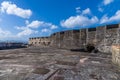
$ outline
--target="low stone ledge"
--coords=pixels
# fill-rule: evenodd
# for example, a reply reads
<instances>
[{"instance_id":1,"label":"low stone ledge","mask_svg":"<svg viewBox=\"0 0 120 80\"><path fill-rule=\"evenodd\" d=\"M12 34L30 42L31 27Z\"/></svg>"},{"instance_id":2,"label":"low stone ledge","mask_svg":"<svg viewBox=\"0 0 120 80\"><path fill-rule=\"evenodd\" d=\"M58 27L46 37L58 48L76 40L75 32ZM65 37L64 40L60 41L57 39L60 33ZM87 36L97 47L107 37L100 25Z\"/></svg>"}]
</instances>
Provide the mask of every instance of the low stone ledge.
<instances>
[{"instance_id":1,"label":"low stone ledge","mask_svg":"<svg viewBox=\"0 0 120 80\"><path fill-rule=\"evenodd\" d=\"M114 45L111 47L112 53L112 62L118 65L119 67L120 65L120 45Z\"/></svg>"}]
</instances>

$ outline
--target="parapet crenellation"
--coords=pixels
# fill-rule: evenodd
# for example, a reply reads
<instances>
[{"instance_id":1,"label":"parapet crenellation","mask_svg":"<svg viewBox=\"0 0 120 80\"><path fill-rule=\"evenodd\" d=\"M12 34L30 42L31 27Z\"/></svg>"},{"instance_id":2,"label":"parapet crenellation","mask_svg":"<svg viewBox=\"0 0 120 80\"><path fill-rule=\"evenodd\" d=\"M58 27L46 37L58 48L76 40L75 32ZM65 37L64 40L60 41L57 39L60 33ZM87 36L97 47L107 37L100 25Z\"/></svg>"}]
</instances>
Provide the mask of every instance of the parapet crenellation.
<instances>
[{"instance_id":1,"label":"parapet crenellation","mask_svg":"<svg viewBox=\"0 0 120 80\"><path fill-rule=\"evenodd\" d=\"M40 37L30 38L29 41L29 45L34 46L47 46L45 47L49 46L58 48L71 49L81 49L85 47L85 45L90 44L94 45L99 51L107 53L111 52L111 46L115 44L120 44L120 24L113 24L111 25L107 25L99 27L94 28L90 28L77 30L72 30L57 32L48 37Z\"/></svg>"},{"instance_id":2,"label":"parapet crenellation","mask_svg":"<svg viewBox=\"0 0 120 80\"><path fill-rule=\"evenodd\" d=\"M50 43L50 38L48 37L35 37L33 38L29 38L29 46L48 46Z\"/></svg>"}]
</instances>

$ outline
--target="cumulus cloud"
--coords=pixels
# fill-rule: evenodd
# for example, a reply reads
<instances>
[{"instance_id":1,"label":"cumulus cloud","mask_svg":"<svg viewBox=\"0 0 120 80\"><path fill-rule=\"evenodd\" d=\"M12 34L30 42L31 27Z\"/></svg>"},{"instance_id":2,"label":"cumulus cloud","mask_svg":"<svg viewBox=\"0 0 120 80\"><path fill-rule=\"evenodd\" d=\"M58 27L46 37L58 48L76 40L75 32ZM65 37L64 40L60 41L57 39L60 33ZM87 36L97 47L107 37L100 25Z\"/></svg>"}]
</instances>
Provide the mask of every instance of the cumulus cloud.
<instances>
[{"instance_id":1,"label":"cumulus cloud","mask_svg":"<svg viewBox=\"0 0 120 80\"><path fill-rule=\"evenodd\" d=\"M55 25L51 25L51 29L54 30L52 29L57 29L59 27Z\"/></svg>"},{"instance_id":2,"label":"cumulus cloud","mask_svg":"<svg viewBox=\"0 0 120 80\"><path fill-rule=\"evenodd\" d=\"M5 1L1 3L1 12L3 12L4 14L4 12L8 14L14 15L24 18L28 18L32 15L32 11L29 9L24 9L20 8L15 4L10 3L12 2Z\"/></svg>"},{"instance_id":3,"label":"cumulus cloud","mask_svg":"<svg viewBox=\"0 0 120 80\"><path fill-rule=\"evenodd\" d=\"M92 16L88 14L91 14L91 10L88 8L84 10L83 10L81 14L76 16L72 16L65 20L62 20L61 22L61 26L68 28L71 28L78 27L91 25L97 23L99 21L97 17L96 16ZM91 16L92 17L88 17L88 15Z\"/></svg>"},{"instance_id":4,"label":"cumulus cloud","mask_svg":"<svg viewBox=\"0 0 120 80\"><path fill-rule=\"evenodd\" d=\"M42 21L34 20L36 21L32 21L29 25L29 22L27 26L31 28L37 28L45 23Z\"/></svg>"},{"instance_id":5,"label":"cumulus cloud","mask_svg":"<svg viewBox=\"0 0 120 80\"><path fill-rule=\"evenodd\" d=\"M32 28L44 27L48 27L52 29L57 29L59 27L51 23L49 23L42 21L34 20L36 21L32 21L30 24L29 21L26 21L26 23L27 27Z\"/></svg>"},{"instance_id":6,"label":"cumulus cloud","mask_svg":"<svg viewBox=\"0 0 120 80\"><path fill-rule=\"evenodd\" d=\"M65 27L70 28L82 26L85 26L97 23L98 22L98 18L95 16L91 18L89 18L85 16L81 15L76 15L78 16L72 16L69 18L65 20L61 21L61 25Z\"/></svg>"},{"instance_id":7,"label":"cumulus cloud","mask_svg":"<svg viewBox=\"0 0 120 80\"><path fill-rule=\"evenodd\" d=\"M104 10L102 7L98 7L98 11L103 12Z\"/></svg>"},{"instance_id":8,"label":"cumulus cloud","mask_svg":"<svg viewBox=\"0 0 120 80\"><path fill-rule=\"evenodd\" d=\"M90 8L88 8L84 10L83 9L82 14L91 14L91 12Z\"/></svg>"},{"instance_id":9,"label":"cumulus cloud","mask_svg":"<svg viewBox=\"0 0 120 80\"><path fill-rule=\"evenodd\" d=\"M28 36L29 35L38 33L38 31L33 30L29 28L22 28L23 31L22 31L16 35L19 37L24 36ZM20 28L19 27L19 29L20 29Z\"/></svg>"},{"instance_id":10,"label":"cumulus cloud","mask_svg":"<svg viewBox=\"0 0 120 80\"><path fill-rule=\"evenodd\" d=\"M76 9L76 13L80 13L81 12L80 9L82 8L79 7L74 8Z\"/></svg>"},{"instance_id":11,"label":"cumulus cloud","mask_svg":"<svg viewBox=\"0 0 120 80\"><path fill-rule=\"evenodd\" d=\"M120 10L116 11L116 13L112 16L111 17L106 15L107 14L103 15L99 20L97 17L98 16L93 16L93 15L90 9L88 8L86 9L82 11L81 10L81 14L74 16L70 16L70 17L66 19L61 21L60 23L62 27L70 28L79 27L80 28L81 27L88 26L96 24L101 24L113 22L117 22L120 21ZM103 11L101 8L101 13Z\"/></svg>"},{"instance_id":12,"label":"cumulus cloud","mask_svg":"<svg viewBox=\"0 0 120 80\"><path fill-rule=\"evenodd\" d=\"M100 24L105 23L109 21L109 17L108 19L107 15L105 15L101 18L100 23L102 23Z\"/></svg>"},{"instance_id":13,"label":"cumulus cloud","mask_svg":"<svg viewBox=\"0 0 120 80\"><path fill-rule=\"evenodd\" d=\"M101 4L98 5L98 11L103 12L104 11L104 7L112 3L113 2L115 1L113 0L103 0Z\"/></svg>"},{"instance_id":14,"label":"cumulus cloud","mask_svg":"<svg viewBox=\"0 0 120 80\"><path fill-rule=\"evenodd\" d=\"M21 30L23 30L17 34L18 37L25 36L29 36L29 35L38 33L38 31L31 29L34 28L38 28L40 25L40 21L36 20L34 22L33 20L30 24L28 20L25 21L26 26L20 26L22 27L17 26L16 29Z\"/></svg>"},{"instance_id":15,"label":"cumulus cloud","mask_svg":"<svg viewBox=\"0 0 120 80\"><path fill-rule=\"evenodd\" d=\"M107 5L113 2L115 0L103 0L103 4L106 5Z\"/></svg>"},{"instance_id":16,"label":"cumulus cloud","mask_svg":"<svg viewBox=\"0 0 120 80\"><path fill-rule=\"evenodd\" d=\"M41 32L50 32L50 30L45 28L46 29L42 29Z\"/></svg>"},{"instance_id":17,"label":"cumulus cloud","mask_svg":"<svg viewBox=\"0 0 120 80\"><path fill-rule=\"evenodd\" d=\"M0 38L5 38L11 35L11 32L7 30L2 30L4 29L0 28Z\"/></svg>"},{"instance_id":18,"label":"cumulus cloud","mask_svg":"<svg viewBox=\"0 0 120 80\"><path fill-rule=\"evenodd\" d=\"M91 12L90 8L86 8L86 9L82 11L80 10L81 8L80 7L76 7L76 9L75 7L76 13L82 13L80 14L84 15L88 14L86 15L91 14Z\"/></svg>"},{"instance_id":19,"label":"cumulus cloud","mask_svg":"<svg viewBox=\"0 0 120 80\"><path fill-rule=\"evenodd\" d=\"M103 16L100 21L101 24L104 23L115 21L119 21L120 19L120 10L119 10L111 17L109 17L106 15Z\"/></svg>"},{"instance_id":20,"label":"cumulus cloud","mask_svg":"<svg viewBox=\"0 0 120 80\"><path fill-rule=\"evenodd\" d=\"M51 23L49 23L42 21L35 20L30 23L27 19L25 22L26 25L24 26L19 26L21 27L17 26L16 29L19 30L23 30L16 35L20 37L23 36L28 36L29 35L38 33L39 32L36 30L34 30L40 27L43 28L45 27L49 27L46 29L46 28L41 30L41 32L49 32L51 30L56 29L59 27ZM49 29L49 30L48 31L48 29Z\"/></svg>"}]
</instances>

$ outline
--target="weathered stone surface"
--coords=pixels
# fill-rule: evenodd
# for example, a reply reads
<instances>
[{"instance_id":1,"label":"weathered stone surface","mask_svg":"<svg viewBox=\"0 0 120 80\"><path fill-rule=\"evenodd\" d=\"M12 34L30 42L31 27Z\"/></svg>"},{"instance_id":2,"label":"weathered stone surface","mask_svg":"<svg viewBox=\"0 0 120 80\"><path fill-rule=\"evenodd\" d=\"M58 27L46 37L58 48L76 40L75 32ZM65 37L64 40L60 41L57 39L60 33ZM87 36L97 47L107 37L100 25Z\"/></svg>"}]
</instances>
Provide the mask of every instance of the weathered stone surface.
<instances>
[{"instance_id":1,"label":"weathered stone surface","mask_svg":"<svg viewBox=\"0 0 120 80\"><path fill-rule=\"evenodd\" d=\"M114 24L112 25L107 25L103 27L99 27L86 29L76 30L71 30L59 32L53 34L49 37L43 38L45 37L37 38L30 38L29 43L30 45L37 46L42 46L46 47L49 46L58 48L71 49L81 49L86 47L86 45L91 44L93 44L95 48L96 48L101 52L107 53L111 53L111 45L116 44L120 44L120 28L119 24Z\"/></svg>"},{"instance_id":2,"label":"weathered stone surface","mask_svg":"<svg viewBox=\"0 0 120 80\"><path fill-rule=\"evenodd\" d=\"M73 38L72 45L72 49L79 49L80 47L80 30L76 30L74 31L73 29Z\"/></svg>"},{"instance_id":3,"label":"weathered stone surface","mask_svg":"<svg viewBox=\"0 0 120 80\"><path fill-rule=\"evenodd\" d=\"M105 27L104 26L102 27L97 27L96 30L96 47L99 51L103 52L101 51L104 51L104 46L105 46L104 42L105 32Z\"/></svg>"},{"instance_id":4,"label":"weathered stone surface","mask_svg":"<svg viewBox=\"0 0 120 80\"><path fill-rule=\"evenodd\" d=\"M22 49L8 50L4 50L0 51L1 60L0 61L0 80L96 80L120 80L120 72L116 66L111 64L111 56L113 55L109 54L98 53L96 54L92 53L92 54L85 52L74 52L67 50L54 48L48 47L32 47L30 48Z\"/></svg>"},{"instance_id":5,"label":"weathered stone surface","mask_svg":"<svg viewBox=\"0 0 120 80\"><path fill-rule=\"evenodd\" d=\"M86 44L87 33L86 29L81 29L80 32L80 48L84 48L84 47Z\"/></svg>"},{"instance_id":6,"label":"weathered stone surface","mask_svg":"<svg viewBox=\"0 0 120 80\"><path fill-rule=\"evenodd\" d=\"M114 63L120 66L120 45L114 45L111 47L112 51L112 59L113 63Z\"/></svg>"},{"instance_id":7,"label":"weathered stone surface","mask_svg":"<svg viewBox=\"0 0 120 80\"><path fill-rule=\"evenodd\" d=\"M87 42L85 43L90 44L94 44L95 45L96 33L96 28L89 28L87 32Z\"/></svg>"},{"instance_id":8,"label":"weathered stone surface","mask_svg":"<svg viewBox=\"0 0 120 80\"><path fill-rule=\"evenodd\" d=\"M30 38L29 41L29 45L32 46L43 46L41 47L45 46L49 46L51 42L49 37L37 37L35 38Z\"/></svg>"},{"instance_id":9,"label":"weathered stone surface","mask_svg":"<svg viewBox=\"0 0 120 80\"><path fill-rule=\"evenodd\" d=\"M72 42L73 38L72 34L72 30L68 31L65 31L63 39L63 46L61 46L62 49L62 47L66 49L70 49L72 46Z\"/></svg>"}]
</instances>

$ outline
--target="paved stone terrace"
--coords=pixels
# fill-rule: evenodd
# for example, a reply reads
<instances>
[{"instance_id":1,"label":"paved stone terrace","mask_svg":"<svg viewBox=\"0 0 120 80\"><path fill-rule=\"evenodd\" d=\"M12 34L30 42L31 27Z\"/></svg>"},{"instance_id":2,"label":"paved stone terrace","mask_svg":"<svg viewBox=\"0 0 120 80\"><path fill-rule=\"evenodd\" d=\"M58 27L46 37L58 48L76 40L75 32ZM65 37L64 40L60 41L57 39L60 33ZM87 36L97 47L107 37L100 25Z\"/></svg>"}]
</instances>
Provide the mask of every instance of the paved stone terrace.
<instances>
[{"instance_id":1,"label":"paved stone terrace","mask_svg":"<svg viewBox=\"0 0 120 80\"><path fill-rule=\"evenodd\" d=\"M111 54L95 53L91 53L75 51L74 52L69 50L58 49L52 48L42 48L39 47L35 48L18 49L10 50L1 50L0 53L0 80L120 80L120 69L111 62Z\"/></svg>"}]
</instances>

